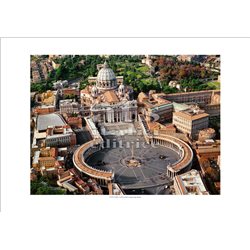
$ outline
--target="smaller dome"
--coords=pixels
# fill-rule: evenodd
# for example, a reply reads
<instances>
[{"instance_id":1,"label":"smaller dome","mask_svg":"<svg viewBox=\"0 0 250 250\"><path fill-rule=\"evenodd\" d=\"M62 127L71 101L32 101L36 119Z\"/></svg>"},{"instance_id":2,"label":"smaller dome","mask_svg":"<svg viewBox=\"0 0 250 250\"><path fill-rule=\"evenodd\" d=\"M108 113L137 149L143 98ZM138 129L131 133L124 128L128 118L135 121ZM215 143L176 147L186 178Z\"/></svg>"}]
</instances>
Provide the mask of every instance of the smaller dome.
<instances>
[{"instance_id":1,"label":"smaller dome","mask_svg":"<svg viewBox=\"0 0 250 250\"><path fill-rule=\"evenodd\" d=\"M118 88L118 92L122 97L124 95L125 91L125 87L123 83L121 83Z\"/></svg>"},{"instance_id":2,"label":"smaller dome","mask_svg":"<svg viewBox=\"0 0 250 250\"><path fill-rule=\"evenodd\" d=\"M95 97L98 95L98 90L96 86L94 85L91 90L91 94L94 98Z\"/></svg>"},{"instance_id":3,"label":"smaller dome","mask_svg":"<svg viewBox=\"0 0 250 250\"><path fill-rule=\"evenodd\" d=\"M122 91L126 88L125 87L123 83L122 82L119 86L118 90L121 91Z\"/></svg>"}]
</instances>

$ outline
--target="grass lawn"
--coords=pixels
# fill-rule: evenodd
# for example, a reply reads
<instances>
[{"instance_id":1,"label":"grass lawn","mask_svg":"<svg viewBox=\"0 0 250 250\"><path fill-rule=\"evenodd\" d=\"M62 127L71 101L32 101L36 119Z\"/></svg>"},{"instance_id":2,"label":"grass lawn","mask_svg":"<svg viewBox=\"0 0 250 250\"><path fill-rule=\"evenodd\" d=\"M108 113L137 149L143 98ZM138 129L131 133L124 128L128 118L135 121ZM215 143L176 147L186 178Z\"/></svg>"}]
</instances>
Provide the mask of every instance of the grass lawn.
<instances>
[{"instance_id":1,"label":"grass lawn","mask_svg":"<svg viewBox=\"0 0 250 250\"><path fill-rule=\"evenodd\" d=\"M139 67L138 69L140 72L147 73L149 70L148 66L141 66L143 67Z\"/></svg>"},{"instance_id":2,"label":"grass lawn","mask_svg":"<svg viewBox=\"0 0 250 250\"><path fill-rule=\"evenodd\" d=\"M210 86L214 86L217 88L215 89L220 89L220 82L208 82L207 85Z\"/></svg>"}]
</instances>

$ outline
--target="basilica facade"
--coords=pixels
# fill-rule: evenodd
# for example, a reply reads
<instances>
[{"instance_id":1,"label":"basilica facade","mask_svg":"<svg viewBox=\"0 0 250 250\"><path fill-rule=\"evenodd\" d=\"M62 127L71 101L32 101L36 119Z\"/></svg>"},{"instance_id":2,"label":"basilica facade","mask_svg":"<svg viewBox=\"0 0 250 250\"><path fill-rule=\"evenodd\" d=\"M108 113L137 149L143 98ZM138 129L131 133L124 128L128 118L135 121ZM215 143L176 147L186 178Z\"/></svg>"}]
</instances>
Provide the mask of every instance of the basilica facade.
<instances>
[{"instance_id":1,"label":"basilica facade","mask_svg":"<svg viewBox=\"0 0 250 250\"><path fill-rule=\"evenodd\" d=\"M133 91L132 87L124 85L123 81L123 77L116 77L113 71L105 61L102 68L98 71L97 77L90 77L91 82L95 84L90 85L81 91L81 103L84 109L88 111L94 122L110 123L121 122L130 122L137 121L137 101L133 99Z\"/></svg>"}]
</instances>

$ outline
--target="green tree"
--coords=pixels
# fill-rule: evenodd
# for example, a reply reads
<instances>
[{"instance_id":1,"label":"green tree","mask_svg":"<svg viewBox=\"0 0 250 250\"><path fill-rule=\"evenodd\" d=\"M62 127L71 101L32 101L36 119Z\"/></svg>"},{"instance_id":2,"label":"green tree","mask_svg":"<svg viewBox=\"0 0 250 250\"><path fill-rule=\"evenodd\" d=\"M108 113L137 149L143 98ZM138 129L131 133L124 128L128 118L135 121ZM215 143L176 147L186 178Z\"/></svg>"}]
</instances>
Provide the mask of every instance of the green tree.
<instances>
[{"instance_id":1,"label":"green tree","mask_svg":"<svg viewBox=\"0 0 250 250\"><path fill-rule=\"evenodd\" d=\"M30 190L31 194L66 194L66 192L65 190L58 187L53 187L49 185L49 180L45 177L41 176L43 177L39 177L36 181L31 181Z\"/></svg>"},{"instance_id":2,"label":"green tree","mask_svg":"<svg viewBox=\"0 0 250 250\"><path fill-rule=\"evenodd\" d=\"M56 71L55 76L56 80L57 80L61 79L62 73L62 67L60 66Z\"/></svg>"}]
</instances>

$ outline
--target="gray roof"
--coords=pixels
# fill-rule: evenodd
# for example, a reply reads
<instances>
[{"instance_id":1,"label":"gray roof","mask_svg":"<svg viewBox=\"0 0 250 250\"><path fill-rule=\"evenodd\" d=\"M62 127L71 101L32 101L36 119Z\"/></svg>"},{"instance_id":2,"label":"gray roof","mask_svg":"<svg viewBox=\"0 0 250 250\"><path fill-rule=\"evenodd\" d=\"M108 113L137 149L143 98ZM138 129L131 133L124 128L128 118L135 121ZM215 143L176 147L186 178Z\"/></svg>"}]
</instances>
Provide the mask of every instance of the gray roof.
<instances>
[{"instance_id":1,"label":"gray roof","mask_svg":"<svg viewBox=\"0 0 250 250\"><path fill-rule=\"evenodd\" d=\"M48 127L49 126L61 126L65 125L65 123L60 115L56 114L47 114L45 115L39 115L37 121L37 130L40 131L46 130Z\"/></svg>"}]
</instances>

